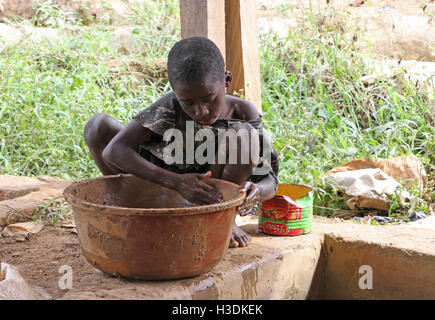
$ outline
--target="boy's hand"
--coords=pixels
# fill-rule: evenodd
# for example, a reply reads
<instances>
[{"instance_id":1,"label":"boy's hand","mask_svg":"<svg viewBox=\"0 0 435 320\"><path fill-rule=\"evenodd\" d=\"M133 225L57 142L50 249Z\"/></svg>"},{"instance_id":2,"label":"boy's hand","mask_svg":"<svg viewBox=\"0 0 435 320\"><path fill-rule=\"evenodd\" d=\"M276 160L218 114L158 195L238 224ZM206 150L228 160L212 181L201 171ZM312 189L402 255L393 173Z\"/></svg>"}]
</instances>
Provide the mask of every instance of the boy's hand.
<instances>
[{"instance_id":1,"label":"boy's hand","mask_svg":"<svg viewBox=\"0 0 435 320\"><path fill-rule=\"evenodd\" d=\"M254 206L258 205L259 198L260 194L260 190L256 184L250 181L243 182L240 188L240 192L246 192L246 196L243 204L240 206L238 208L240 216L244 216L250 213L254 207Z\"/></svg>"},{"instance_id":2,"label":"boy's hand","mask_svg":"<svg viewBox=\"0 0 435 320\"><path fill-rule=\"evenodd\" d=\"M179 174L180 178L177 190L186 200L203 205L221 202L223 199L222 194L212 186L205 181L212 175L210 171L204 174L198 174L194 173L190 174Z\"/></svg>"}]
</instances>

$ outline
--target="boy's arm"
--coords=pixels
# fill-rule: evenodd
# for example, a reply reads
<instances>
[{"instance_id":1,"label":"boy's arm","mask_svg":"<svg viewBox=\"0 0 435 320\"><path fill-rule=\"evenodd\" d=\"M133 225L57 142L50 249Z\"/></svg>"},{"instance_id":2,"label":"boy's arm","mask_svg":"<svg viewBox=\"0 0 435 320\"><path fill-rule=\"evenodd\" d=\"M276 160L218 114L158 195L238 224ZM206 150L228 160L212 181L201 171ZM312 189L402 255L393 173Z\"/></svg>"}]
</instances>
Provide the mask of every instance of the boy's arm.
<instances>
[{"instance_id":1,"label":"boy's arm","mask_svg":"<svg viewBox=\"0 0 435 320\"><path fill-rule=\"evenodd\" d=\"M242 192L246 192L247 195L244 201L244 203L240 208L239 214L242 216L246 215L251 212L254 206L258 205L259 202L263 202L270 199L274 197L276 192L276 181L274 177L270 174L263 178L259 181L255 183L251 181L247 181L242 184L240 190Z\"/></svg>"},{"instance_id":2,"label":"boy's arm","mask_svg":"<svg viewBox=\"0 0 435 320\"><path fill-rule=\"evenodd\" d=\"M240 190L246 192L247 196L246 196L244 204L241 209L240 215L245 215L249 213L255 205L259 202L263 202L267 200L272 199L275 195L278 188L279 183L278 179L279 163L278 155L275 149L271 143L271 157L270 170L268 174L262 177L256 178L252 181L247 181L243 183Z\"/></svg>"},{"instance_id":3,"label":"boy's arm","mask_svg":"<svg viewBox=\"0 0 435 320\"><path fill-rule=\"evenodd\" d=\"M172 189L176 190L184 196L188 200L196 203L203 204L218 202L221 196L219 192L205 182L208 176L199 174L177 174L157 166L143 158L137 151L140 145L148 143L153 133L148 129L144 128L139 122L133 120L120 131L111 141L104 150L102 155L104 160L126 172L133 174L139 177Z\"/></svg>"},{"instance_id":4,"label":"boy's arm","mask_svg":"<svg viewBox=\"0 0 435 320\"><path fill-rule=\"evenodd\" d=\"M259 193L258 198L260 202L263 202L267 200L271 199L275 196L276 190L276 183L274 177L270 174L269 174L261 180L259 182L255 183L258 189L259 189Z\"/></svg>"}]
</instances>

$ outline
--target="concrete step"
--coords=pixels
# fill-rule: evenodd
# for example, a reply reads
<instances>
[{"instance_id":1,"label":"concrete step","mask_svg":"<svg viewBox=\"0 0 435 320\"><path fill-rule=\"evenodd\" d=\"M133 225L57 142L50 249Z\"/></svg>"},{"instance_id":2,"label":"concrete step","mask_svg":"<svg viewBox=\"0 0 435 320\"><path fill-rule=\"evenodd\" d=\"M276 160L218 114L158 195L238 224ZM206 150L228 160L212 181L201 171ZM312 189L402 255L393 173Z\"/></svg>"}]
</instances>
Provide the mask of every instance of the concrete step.
<instances>
[{"instance_id":1,"label":"concrete step","mask_svg":"<svg viewBox=\"0 0 435 320\"><path fill-rule=\"evenodd\" d=\"M377 226L361 225L349 222L337 222L331 219L316 217L310 234L293 237L282 237L265 235L257 232L257 217L247 217L237 220L241 226L252 238L252 243L245 248L228 249L224 258L211 272L193 278L170 281L127 281L117 282L107 276L104 285L90 285L85 288L74 288L66 293L61 299L261 299L435 299L435 275L432 270L435 263L435 233L431 230L418 229L407 226Z\"/></svg>"}]
</instances>

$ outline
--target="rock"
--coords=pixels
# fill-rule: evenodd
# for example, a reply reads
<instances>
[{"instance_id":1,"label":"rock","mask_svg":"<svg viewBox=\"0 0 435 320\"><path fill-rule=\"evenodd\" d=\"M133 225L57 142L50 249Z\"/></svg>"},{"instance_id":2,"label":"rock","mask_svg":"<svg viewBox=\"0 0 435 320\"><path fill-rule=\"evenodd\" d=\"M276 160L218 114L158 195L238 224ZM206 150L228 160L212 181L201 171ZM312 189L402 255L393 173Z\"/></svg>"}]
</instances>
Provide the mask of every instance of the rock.
<instances>
[{"instance_id":1,"label":"rock","mask_svg":"<svg viewBox=\"0 0 435 320\"><path fill-rule=\"evenodd\" d=\"M129 5L129 4L124 1L120 0L106 0L104 4L105 4L104 12L110 17L110 24L119 25L117 24L121 24L124 22L131 12Z\"/></svg>"},{"instance_id":2,"label":"rock","mask_svg":"<svg viewBox=\"0 0 435 320\"><path fill-rule=\"evenodd\" d=\"M47 177L34 178L5 175L0 175L0 203L0 228L13 223L27 221L31 219L37 207L48 203L51 199L63 196L63 190L73 182L71 181Z\"/></svg>"},{"instance_id":3,"label":"rock","mask_svg":"<svg viewBox=\"0 0 435 320\"><path fill-rule=\"evenodd\" d=\"M7 25L3 23L0 23L0 40L5 43L4 44L8 45L12 45L17 43L21 40L23 36L23 32L21 31L17 28L13 26Z\"/></svg>"},{"instance_id":4,"label":"rock","mask_svg":"<svg viewBox=\"0 0 435 320\"><path fill-rule=\"evenodd\" d=\"M28 177L20 177L9 175L0 175L0 202L7 199L11 199L25 195L33 191L37 190L46 183L37 179Z\"/></svg>"},{"instance_id":5,"label":"rock","mask_svg":"<svg viewBox=\"0 0 435 320\"><path fill-rule=\"evenodd\" d=\"M33 0L0 0L0 17L13 18L11 17L20 16L24 18L29 18L33 16L35 12L33 5Z\"/></svg>"},{"instance_id":6,"label":"rock","mask_svg":"<svg viewBox=\"0 0 435 320\"><path fill-rule=\"evenodd\" d=\"M342 171L332 173L327 177L326 181L336 186L344 192L348 199L346 203L350 209L363 208L371 208L383 210L388 210L389 195L395 192L395 190L400 184L380 169L378 168L369 168L367 169L361 169Z\"/></svg>"},{"instance_id":7,"label":"rock","mask_svg":"<svg viewBox=\"0 0 435 320\"><path fill-rule=\"evenodd\" d=\"M77 12L83 19L87 23L91 22L102 15L102 0L52 0L53 5L57 5L62 10L68 12ZM33 17L37 13L38 3L37 1L29 0L0 0L0 17L11 18L18 16L28 19Z\"/></svg>"},{"instance_id":8,"label":"rock","mask_svg":"<svg viewBox=\"0 0 435 320\"><path fill-rule=\"evenodd\" d=\"M296 6L300 4L300 1L278 0L258 0L257 3L258 8L261 10L271 10L276 8L280 6L281 5L292 4Z\"/></svg>"},{"instance_id":9,"label":"rock","mask_svg":"<svg viewBox=\"0 0 435 320\"><path fill-rule=\"evenodd\" d=\"M353 2L349 3L349 6L354 7L359 7L363 5L365 1L363 0L354 0L356 1L351 1Z\"/></svg>"},{"instance_id":10,"label":"rock","mask_svg":"<svg viewBox=\"0 0 435 320\"><path fill-rule=\"evenodd\" d=\"M27 222L19 223L8 225L9 230L10 229L14 229L19 230L26 231L30 233L35 234L39 233L44 227L44 224L40 221L36 221L34 222Z\"/></svg>"},{"instance_id":11,"label":"rock","mask_svg":"<svg viewBox=\"0 0 435 320\"><path fill-rule=\"evenodd\" d=\"M297 28L297 19L292 19L272 18L272 19L264 17L260 17L258 20L258 26L260 34L274 33L279 39L284 39L288 37L291 29Z\"/></svg>"},{"instance_id":12,"label":"rock","mask_svg":"<svg viewBox=\"0 0 435 320\"><path fill-rule=\"evenodd\" d=\"M344 191L347 199L346 203L350 209L363 208L372 208L382 210L388 210L391 199L388 195L398 192L401 202L415 201L415 197L411 196L408 191L397 191L396 188L400 186L399 181L409 189L415 187L422 191L427 186L428 180L423 163L414 155L396 157L389 159L357 159L338 166L327 172L328 176L326 180L331 182Z\"/></svg>"},{"instance_id":13,"label":"rock","mask_svg":"<svg viewBox=\"0 0 435 320\"><path fill-rule=\"evenodd\" d=\"M73 223L69 223L71 224L64 224L60 226L63 228L68 229L69 232L76 234L78 233L77 230L76 225Z\"/></svg>"},{"instance_id":14,"label":"rock","mask_svg":"<svg viewBox=\"0 0 435 320\"><path fill-rule=\"evenodd\" d=\"M5 226L13 223L31 220L38 206L46 204L53 198L62 197L63 189L41 188L40 190L33 192L22 197L17 198L3 201L0 202L0 226Z\"/></svg>"},{"instance_id":15,"label":"rock","mask_svg":"<svg viewBox=\"0 0 435 320\"><path fill-rule=\"evenodd\" d=\"M1 236L5 238L10 237L13 235L12 231L8 230L10 229L4 228L0 234Z\"/></svg>"},{"instance_id":16,"label":"rock","mask_svg":"<svg viewBox=\"0 0 435 320\"><path fill-rule=\"evenodd\" d=\"M0 23L0 39L7 45L12 45L17 43L21 41L24 37L28 40L32 42L41 42L47 39L51 40L55 40L59 39L59 35L58 30L52 28L48 28L25 26L16 26Z\"/></svg>"},{"instance_id":17,"label":"rock","mask_svg":"<svg viewBox=\"0 0 435 320\"><path fill-rule=\"evenodd\" d=\"M410 189L414 186L418 187L422 191L427 185L428 181L424 166L420 159L413 155L401 156L388 159L384 159L380 158L376 159L357 159L338 166L328 171L327 174L365 169L373 169L377 168L382 170L387 175L398 181L403 181L405 186Z\"/></svg>"},{"instance_id":18,"label":"rock","mask_svg":"<svg viewBox=\"0 0 435 320\"><path fill-rule=\"evenodd\" d=\"M19 272L18 268L9 264L4 263L0 263L0 300L45 300L51 298L39 290L29 285Z\"/></svg>"},{"instance_id":19,"label":"rock","mask_svg":"<svg viewBox=\"0 0 435 320\"><path fill-rule=\"evenodd\" d=\"M61 10L73 12L77 12L81 17L84 21L85 24L90 24L101 16L103 12L103 8L102 4L103 0L55 0L54 2L58 4Z\"/></svg>"},{"instance_id":20,"label":"rock","mask_svg":"<svg viewBox=\"0 0 435 320\"><path fill-rule=\"evenodd\" d=\"M362 50L369 51L373 50L378 54L390 59L435 61L435 56L432 48L435 43L435 24L431 23L431 19L430 15L426 14L419 9L415 9L411 12L405 12L393 7L387 7L392 10L381 10L386 7L381 7L377 4L358 8L351 8L349 18L345 23L348 29L353 24L363 27L358 33L358 40L357 44Z\"/></svg>"},{"instance_id":21,"label":"rock","mask_svg":"<svg viewBox=\"0 0 435 320\"><path fill-rule=\"evenodd\" d=\"M134 33L135 27L120 27L115 29L112 33L111 38L109 41L109 46L112 50L120 52L126 55L139 53L143 51L143 46L138 38Z\"/></svg>"},{"instance_id":22,"label":"rock","mask_svg":"<svg viewBox=\"0 0 435 320\"><path fill-rule=\"evenodd\" d=\"M277 0L273 1L259 0L259 17L258 21L260 33L272 32L280 38L285 38L285 34L304 29L307 25L307 19L306 12L312 12L314 23L319 27L324 25L342 29L354 36L355 45L362 51L373 53L388 59L435 61L435 53L433 49L435 45L435 1L427 2L423 5L421 1L397 0L380 0L367 2L362 0L342 1Z\"/></svg>"},{"instance_id":23,"label":"rock","mask_svg":"<svg viewBox=\"0 0 435 320\"><path fill-rule=\"evenodd\" d=\"M21 230L5 228L1 233L1 236L5 238L9 238L17 242L23 242L27 240L28 240L28 238L29 232Z\"/></svg>"},{"instance_id":24,"label":"rock","mask_svg":"<svg viewBox=\"0 0 435 320\"><path fill-rule=\"evenodd\" d=\"M367 68L374 71L373 73L361 77L360 80L366 85L372 85L379 81L384 81L387 79L394 79L395 77L399 77L416 85L423 91L427 91L430 96L435 89L435 86L427 79L431 79L435 73L435 62L408 60L401 60L401 61L385 59L377 60L366 59L365 62Z\"/></svg>"},{"instance_id":25,"label":"rock","mask_svg":"<svg viewBox=\"0 0 435 320\"><path fill-rule=\"evenodd\" d=\"M62 224L61 227L64 228L68 228L66 229L71 228L76 228L76 225L71 223L72 224Z\"/></svg>"},{"instance_id":26,"label":"rock","mask_svg":"<svg viewBox=\"0 0 435 320\"><path fill-rule=\"evenodd\" d=\"M401 14L413 15L417 14L434 12L433 9L435 5L434 0L424 1L397 0L378 0L376 1L370 1L370 3L367 3L368 6L383 10L389 9L390 10L392 9L397 12ZM425 2L425 6L421 5Z\"/></svg>"}]
</instances>

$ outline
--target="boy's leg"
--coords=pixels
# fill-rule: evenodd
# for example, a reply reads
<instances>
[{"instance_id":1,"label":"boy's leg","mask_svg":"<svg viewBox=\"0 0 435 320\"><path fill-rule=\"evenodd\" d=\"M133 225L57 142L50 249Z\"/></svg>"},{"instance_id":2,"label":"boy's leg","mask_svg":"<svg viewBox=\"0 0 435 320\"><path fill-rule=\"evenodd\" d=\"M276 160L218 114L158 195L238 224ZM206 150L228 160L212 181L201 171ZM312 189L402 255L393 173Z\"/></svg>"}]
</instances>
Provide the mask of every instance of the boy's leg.
<instances>
[{"instance_id":1,"label":"boy's leg","mask_svg":"<svg viewBox=\"0 0 435 320\"><path fill-rule=\"evenodd\" d=\"M104 161L102 155L103 150L118 132L123 128L122 124L107 114L102 113L92 116L86 124L84 128L84 138L88 146L94 160L103 175L111 175L120 173L124 173L120 169Z\"/></svg>"},{"instance_id":2,"label":"boy's leg","mask_svg":"<svg viewBox=\"0 0 435 320\"><path fill-rule=\"evenodd\" d=\"M248 123L239 123L231 126L228 131L232 129L237 134L235 142L234 136L227 135L226 140L221 142L221 144L225 143L225 146L219 145L219 152L223 154L222 156L216 155L215 163L210 168L212 178L218 178L240 184L248 180L251 176L257 164L253 160L251 154L259 153L259 137L257 131ZM229 141L233 139L233 144Z\"/></svg>"},{"instance_id":3,"label":"boy's leg","mask_svg":"<svg viewBox=\"0 0 435 320\"><path fill-rule=\"evenodd\" d=\"M216 160L216 164L212 165L210 169L212 173L212 177L221 179L233 182L237 184L241 184L249 179L257 165L251 155L259 151L259 139L257 131L248 123L240 123L230 126L237 134L237 142L232 145L229 140L231 138L227 138L225 148L219 148L221 152L225 152L225 157L221 157L220 159L225 159L225 163L220 163ZM230 241L230 248L247 246L250 242L250 236L235 224ZM236 164L229 160L234 160L236 157ZM217 160L219 160L219 155L217 155ZM231 155L233 155L234 159L231 159ZM234 150L234 145L236 149Z\"/></svg>"}]
</instances>

